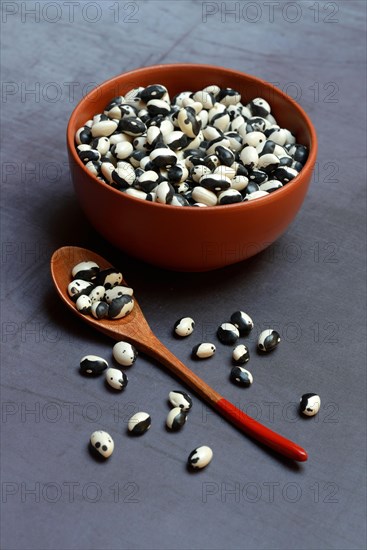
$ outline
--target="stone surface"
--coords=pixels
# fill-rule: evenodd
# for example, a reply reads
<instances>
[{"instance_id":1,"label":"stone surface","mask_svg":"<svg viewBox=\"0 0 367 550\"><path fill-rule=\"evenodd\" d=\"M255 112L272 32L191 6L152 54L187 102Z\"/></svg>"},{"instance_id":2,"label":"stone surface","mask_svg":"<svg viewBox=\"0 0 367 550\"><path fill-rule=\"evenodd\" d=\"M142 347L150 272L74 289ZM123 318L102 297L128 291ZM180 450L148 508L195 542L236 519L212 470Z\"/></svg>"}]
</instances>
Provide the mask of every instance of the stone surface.
<instances>
[{"instance_id":1,"label":"stone surface","mask_svg":"<svg viewBox=\"0 0 367 550\"><path fill-rule=\"evenodd\" d=\"M365 293L365 180L362 168L365 158L365 1L297 2L263 2L228 2L225 14L219 2L164 1L106 2L77 3L47 2L43 15L31 15L38 2L3 2L15 15L2 13L2 130L12 138L3 142L2 157L2 368L2 464L1 547L17 550L46 548L54 550L158 548L165 550L242 548L261 550L269 547L302 549L364 549L366 508L362 474L365 462L365 344L365 312L360 300ZM315 175L299 215L283 237L268 249L246 262L210 274L171 274L131 260L105 243L86 222L74 196L67 165L65 132L72 108L91 87L121 72L145 65L174 62L202 62L243 70L271 82L298 100L318 130L319 150ZM249 440L184 387L195 400L187 426L176 434L166 434L164 404L171 389L182 385L164 369L141 353L138 366L130 371L126 394L109 393L100 379L83 379L76 368L81 356L91 353L104 357L112 347L110 338L93 331L64 306L52 287L48 262L54 249L69 244L84 246L108 257L131 284L154 332L179 358L245 412L306 448L310 457L306 464L293 465ZM249 346L255 382L247 392L226 381L230 350L220 345L210 364L190 361L187 341L171 337L173 323L188 311L196 322L197 341L214 341L216 327L238 308L250 313L256 327L242 342ZM115 454L104 464L98 464L88 452L87 443L92 431L105 428L115 439ZM123 437L124 421L144 406L157 419L149 434L139 439ZM215 450L215 458L206 470L190 476L182 465L190 451L204 442ZM256 334L267 324L280 331L282 343L273 355L257 357ZM298 418L299 397L307 391L319 392L323 400L317 417ZM340 128L352 128L347 156ZM352 374L345 392L345 372ZM232 248L222 254L236 255ZM230 13L237 4L241 12Z\"/></svg>"}]
</instances>

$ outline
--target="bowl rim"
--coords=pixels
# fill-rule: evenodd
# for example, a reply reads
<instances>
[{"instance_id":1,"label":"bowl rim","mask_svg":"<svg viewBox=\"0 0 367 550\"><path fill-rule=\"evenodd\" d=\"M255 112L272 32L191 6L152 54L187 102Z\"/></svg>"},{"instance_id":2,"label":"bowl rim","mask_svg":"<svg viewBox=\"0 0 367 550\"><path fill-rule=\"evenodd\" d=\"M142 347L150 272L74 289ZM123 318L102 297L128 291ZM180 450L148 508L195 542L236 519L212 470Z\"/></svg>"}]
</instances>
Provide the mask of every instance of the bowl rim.
<instances>
[{"instance_id":1,"label":"bowl rim","mask_svg":"<svg viewBox=\"0 0 367 550\"><path fill-rule=\"evenodd\" d=\"M67 146L73 162L80 167L91 178L98 184L106 188L109 192L114 193L122 200L131 201L141 204L142 208L164 208L166 211L168 206L181 211L187 211L186 207L158 203L140 199L131 195L124 193L99 179L87 169L76 153L75 140L75 120L81 107L106 86L117 84L122 77L136 77L140 74L145 74L150 71L159 69L167 71L178 68L184 70L197 69L215 71L219 71L233 77L244 76L252 80L255 84L271 88L274 94L279 96L291 104L298 114L305 122L310 138L309 156L301 172L293 179L284 186L263 197L231 204L210 206L203 208L191 206L190 212L200 211L206 212L235 210L257 208L261 202L266 200L268 205L272 202L277 202L290 193L295 186L302 184L300 176L306 167L313 171L317 156L318 142L315 128L310 118L303 108L291 97L271 83L256 76L233 69L215 65L195 63L170 63L139 67L117 75L98 84L81 99L74 108L71 114L67 125L66 136Z\"/></svg>"}]
</instances>

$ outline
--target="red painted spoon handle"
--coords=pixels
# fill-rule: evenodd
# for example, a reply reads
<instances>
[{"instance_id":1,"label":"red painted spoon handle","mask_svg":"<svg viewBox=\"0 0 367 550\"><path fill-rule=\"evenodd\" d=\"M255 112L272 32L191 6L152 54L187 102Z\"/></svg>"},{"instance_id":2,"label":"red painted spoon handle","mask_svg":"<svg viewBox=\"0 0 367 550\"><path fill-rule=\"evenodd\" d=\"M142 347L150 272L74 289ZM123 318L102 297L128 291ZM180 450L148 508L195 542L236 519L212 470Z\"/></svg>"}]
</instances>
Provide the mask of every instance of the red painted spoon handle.
<instances>
[{"instance_id":1,"label":"red painted spoon handle","mask_svg":"<svg viewBox=\"0 0 367 550\"><path fill-rule=\"evenodd\" d=\"M238 428L253 438L274 450L291 459L298 461L306 461L308 457L306 452L302 447L278 434L250 417L225 399L221 397L213 406L222 416L228 420Z\"/></svg>"}]
</instances>

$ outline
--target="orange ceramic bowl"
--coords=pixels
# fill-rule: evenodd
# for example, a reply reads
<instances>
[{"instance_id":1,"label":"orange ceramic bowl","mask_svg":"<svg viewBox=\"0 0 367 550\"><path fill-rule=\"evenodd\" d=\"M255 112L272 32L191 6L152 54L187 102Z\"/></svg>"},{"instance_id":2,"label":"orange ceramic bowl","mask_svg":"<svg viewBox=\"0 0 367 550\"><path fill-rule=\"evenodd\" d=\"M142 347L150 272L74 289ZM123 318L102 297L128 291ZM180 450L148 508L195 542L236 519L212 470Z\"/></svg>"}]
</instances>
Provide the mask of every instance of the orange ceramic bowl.
<instances>
[{"instance_id":1,"label":"orange ceramic bowl","mask_svg":"<svg viewBox=\"0 0 367 550\"><path fill-rule=\"evenodd\" d=\"M101 235L118 248L135 257L160 267L181 271L207 271L245 260L269 246L285 231L296 215L307 193L317 155L317 139L314 127L304 110L289 97L269 83L240 72L220 67L196 64L173 64L146 67L125 73L105 82L86 95L75 108L70 118L67 130L67 143L71 173L76 194L83 210L90 222ZM138 86L145 86L159 82L167 87L171 97L183 90L197 91L211 84L234 88L241 93L244 105L255 97L262 97L269 102L278 124L291 130L298 142L308 146L310 150L308 159L300 174L282 188L265 197L242 203L204 208L170 206L141 200L124 194L93 176L85 167L76 154L74 137L77 130L96 113L103 112L104 107L112 98Z\"/></svg>"}]
</instances>

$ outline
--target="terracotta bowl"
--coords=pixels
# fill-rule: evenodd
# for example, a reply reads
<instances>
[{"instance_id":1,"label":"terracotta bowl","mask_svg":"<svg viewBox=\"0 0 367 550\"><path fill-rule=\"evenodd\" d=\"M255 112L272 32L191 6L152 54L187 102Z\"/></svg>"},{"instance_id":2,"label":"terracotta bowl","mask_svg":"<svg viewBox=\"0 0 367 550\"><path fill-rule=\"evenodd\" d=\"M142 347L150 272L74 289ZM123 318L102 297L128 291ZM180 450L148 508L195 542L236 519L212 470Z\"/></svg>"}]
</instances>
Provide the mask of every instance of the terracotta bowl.
<instances>
[{"instance_id":1,"label":"terracotta bowl","mask_svg":"<svg viewBox=\"0 0 367 550\"><path fill-rule=\"evenodd\" d=\"M237 71L214 66L191 64L173 64L146 67L123 74L105 82L86 95L75 108L70 118L67 130L67 143L72 180L78 199L85 214L96 230L115 246L133 256L160 267L181 271L207 271L245 260L269 246L285 231L296 215L306 195L317 155L317 139L314 127L303 109L289 97L270 84L257 78ZM118 95L122 95L132 88L155 83L164 84L172 97L181 90L199 90L210 84L234 88L243 94L241 102L245 104L253 98L261 96L269 102L278 124L289 129L295 134L297 142L307 145L310 150L309 158L300 174L282 188L265 197L238 204L201 208L163 205L134 198L118 191L93 176L84 166L76 154L74 138L76 130L95 114L101 112L110 99Z\"/></svg>"}]
</instances>

